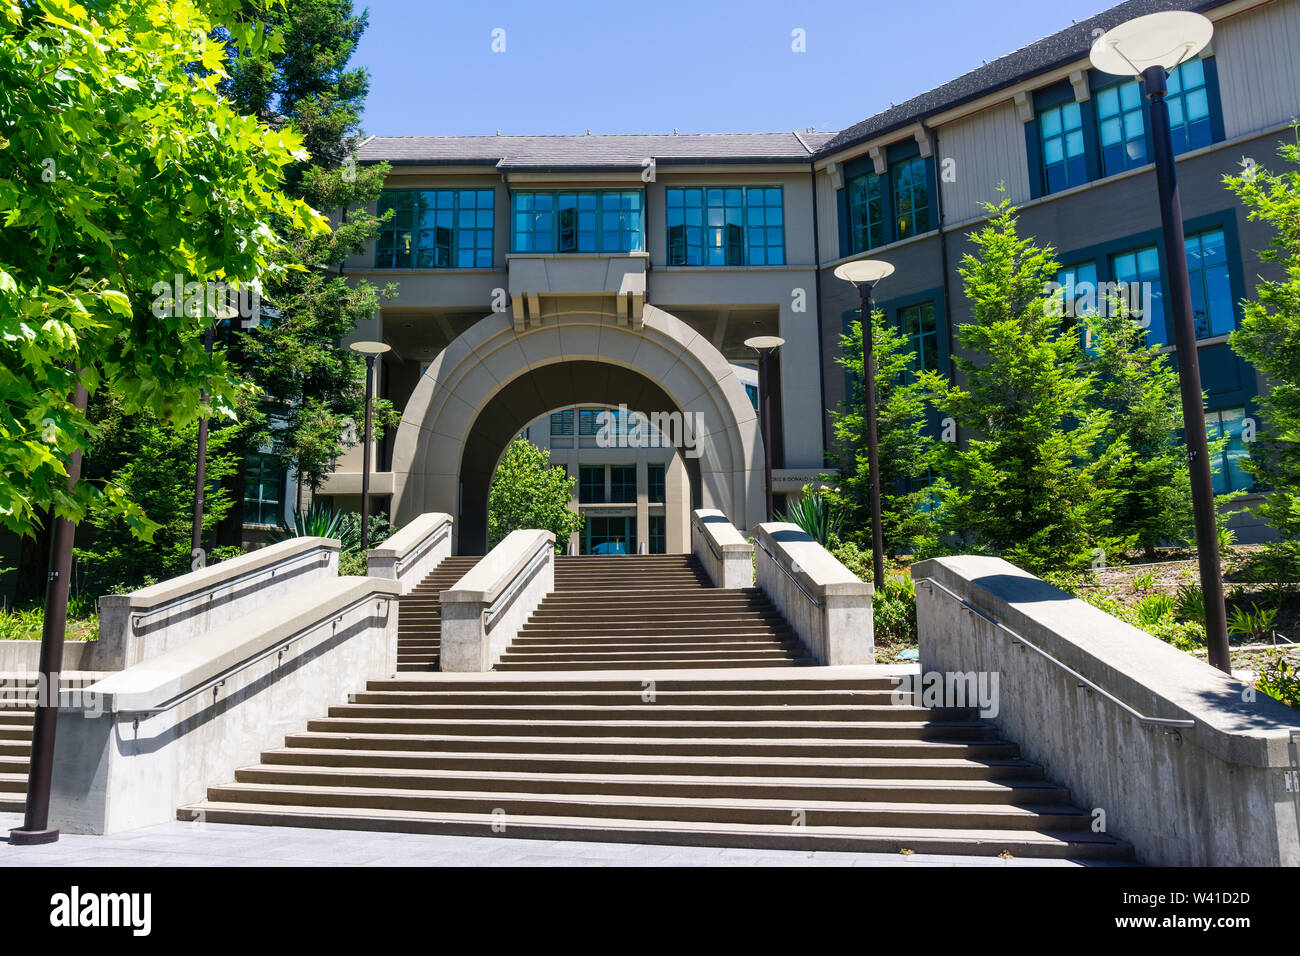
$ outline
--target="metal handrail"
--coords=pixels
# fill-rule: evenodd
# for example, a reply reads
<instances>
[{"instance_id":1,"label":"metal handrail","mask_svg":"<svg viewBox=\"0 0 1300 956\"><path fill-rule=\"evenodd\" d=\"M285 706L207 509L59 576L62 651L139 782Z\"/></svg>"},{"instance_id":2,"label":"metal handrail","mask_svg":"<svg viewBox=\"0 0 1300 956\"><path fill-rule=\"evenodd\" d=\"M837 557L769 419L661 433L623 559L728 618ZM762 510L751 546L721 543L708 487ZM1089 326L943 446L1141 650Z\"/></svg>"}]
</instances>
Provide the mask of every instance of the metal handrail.
<instances>
[{"instance_id":1,"label":"metal handrail","mask_svg":"<svg viewBox=\"0 0 1300 956\"><path fill-rule=\"evenodd\" d=\"M451 522L447 521L439 525L417 545L410 551L403 555L394 558L395 569L400 570L404 563L422 557L431 548L451 535Z\"/></svg>"},{"instance_id":2,"label":"metal handrail","mask_svg":"<svg viewBox=\"0 0 1300 956\"><path fill-rule=\"evenodd\" d=\"M272 577L279 570L287 570L294 567L304 558L309 559L301 562L308 565L313 561L320 563L327 562L330 549L325 547L318 552L314 550L289 558L285 562L262 566L213 584L204 589L192 592L159 605L153 605L144 610L130 613L131 628L138 631L145 619L192 601L207 599L212 600L219 591L263 574L270 570Z\"/></svg>"},{"instance_id":3,"label":"metal handrail","mask_svg":"<svg viewBox=\"0 0 1300 956\"><path fill-rule=\"evenodd\" d=\"M183 703L207 691L221 686L232 676L278 652L282 653L292 644L329 624L337 624L348 613L360 605L374 599L385 604L385 616L391 610L392 598L388 596L375 597L373 592L352 602L328 618L304 630L297 631L279 641L271 647L250 658L233 665L202 684L154 708L133 708L117 710L116 714L134 715L137 724L141 715L154 716L171 710Z\"/></svg>"},{"instance_id":4,"label":"metal handrail","mask_svg":"<svg viewBox=\"0 0 1300 956\"><path fill-rule=\"evenodd\" d=\"M1014 642L1029 648L1057 666L1085 685L1094 690L1123 709L1140 723L1186 729L1195 728L1196 722L1191 719L1160 718L1144 715L1123 701L1050 654L1032 643L1018 633L970 603L934 578L926 577L918 579L917 583L924 583L938 588L968 609L1011 636Z\"/></svg>"},{"instance_id":5,"label":"metal handrail","mask_svg":"<svg viewBox=\"0 0 1300 956\"><path fill-rule=\"evenodd\" d=\"M821 608L825 606L823 601L816 599L804 586L780 561L763 543L760 538L755 537L755 543L772 561L799 589L808 601L816 607Z\"/></svg>"},{"instance_id":6,"label":"metal handrail","mask_svg":"<svg viewBox=\"0 0 1300 956\"><path fill-rule=\"evenodd\" d=\"M508 601L514 594L527 580L542 558L553 552L554 545L548 540L536 553L528 563L514 578L510 586L496 597L483 612L485 625L494 616L499 613L498 606Z\"/></svg>"}]
</instances>

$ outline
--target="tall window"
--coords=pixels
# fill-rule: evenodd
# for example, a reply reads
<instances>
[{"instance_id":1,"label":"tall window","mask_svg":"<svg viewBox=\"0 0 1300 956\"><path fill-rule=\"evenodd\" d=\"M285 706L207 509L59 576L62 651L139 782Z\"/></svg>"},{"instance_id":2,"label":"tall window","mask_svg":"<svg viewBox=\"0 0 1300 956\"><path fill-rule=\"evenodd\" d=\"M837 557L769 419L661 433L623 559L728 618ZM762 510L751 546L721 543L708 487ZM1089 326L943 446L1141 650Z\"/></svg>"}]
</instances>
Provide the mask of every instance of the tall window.
<instances>
[{"instance_id":1,"label":"tall window","mask_svg":"<svg viewBox=\"0 0 1300 956\"><path fill-rule=\"evenodd\" d=\"M671 187L666 189L666 212L669 265L741 266L746 265L778 265L784 263L783 191L781 187L746 186L742 187Z\"/></svg>"},{"instance_id":2,"label":"tall window","mask_svg":"<svg viewBox=\"0 0 1300 956\"><path fill-rule=\"evenodd\" d=\"M599 433L602 422L601 416L606 413L601 409L580 409L578 413L578 432L580 437L594 437Z\"/></svg>"},{"instance_id":3,"label":"tall window","mask_svg":"<svg viewBox=\"0 0 1300 956\"><path fill-rule=\"evenodd\" d=\"M579 469L579 502L583 504L596 504L605 502L605 467L601 465L581 465Z\"/></svg>"},{"instance_id":4,"label":"tall window","mask_svg":"<svg viewBox=\"0 0 1300 956\"><path fill-rule=\"evenodd\" d=\"M1077 327L1081 343L1086 350L1093 351L1085 323L1079 320L1084 316L1096 314L1100 305L1097 301L1097 268L1095 262L1077 264L1058 271L1056 279L1061 287L1057 294L1061 301L1062 331Z\"/></svg>"},{"instance_id":5,"label":"tall window","mask_svg":"<svg viewBox=\"0 0 1300 956\"><path fill-rule=\"evenodd\" d=\"M555 437L572 437L574 433L574 414L573 409L552 412L550 419L550 436Z\"/></svg>"},{"instance_id":6,"label":"tall window","mask_svg":"<svg viewBox=\"0 0 1300 956\"><path fill-rule=\"evenodd\" d=\"M636 503L636 465L613 465L610 473L611 483L611 494L610 501L618 503Z\"/></svg>"},{"instance_id":7,"label":"tall window","mask_svg":"<svg viewBox=\"0 0 1300 956\"><path fill-rule=\"evenodd\" d=\"M906 383L912 381L920 371L939 369L939 351L935 304L930 302L899 308L898 317L900 330L907 339L909 347L913 354L912 368L903 372Z\"/></svg>"},{"instance_id":8,"label":"tall window","mask_svg":"<svg viewBox=\"0 0 1300 956\"><path fill-rule=\"evenodd\" d=\"M380 230L377 242L375 264L377 268L488 268L492 266L494 190L490 189L428 190L384 190L379 196L378 209L380 215L391 209L394 215Z\"/></svg>"},{"instance_id":9,"label":"tall window","mask_svg":"<svg viewBox=\"0 0 1300 956\"><path fill-rule=\"evenodd\" d=\"M666 498L666 468L664 464L650 463L648 467L648 503L664 503Z\"/></svg>"},{"instance_id":10,"label":"tall window","mask_svg":"<svg viewBox=\"0 0 1300 956\"><path fill-rule=\"evenodd\" d=\"M245 461L244 522L248 524L277 525L283 523L283 497L285 481L285 474L279 459L274 455L256 453L249 455Z\"/></svg>"},{"instance_id":11,"label":"tall window","mask_svg":"<svg viewBox=\"0 0 1300 956\"><path fill-rule=\"evenodd\" d=\"M1236 328L1235 309L1231 292L1223 230L1214 230L1186 238L1186 250L1193 312L1197 339L1230 333Z\"/></svg>"},{"instance_id":12,"label":"tall window","mask_svg":"<svg viewBox=\"0 0 1300 956\"><path fill-rule=\"evenodd\" d=\"M890 170L893 189L894 215L897 228L897 239L901 240L931 229L926 170L926 161L921 156L895 164Z\"/></svg>"},{"instance_id":13,"label":"tall window","mask_svg":"<svg viewBox=\"0 0 1300 956\"><path fill-rule=\"evenodd\" d=\"M1166 100L1169 109L1174 155L1212 144L1213 140L1208 93L1203 62L1198 57L1182 64L1168 75Z\"/></svg>"},{"instance_id":14,"label":"tall window","mask_svg":"<svg viewBox=\"0 0 1300 956\"><path fill-rule=\"evenodd\" d=\"M1087 172L1081 110L1078 103L1072 102L1038 112L1038 125L1041 143L1045 192L1052 193L1087 182Z\"/></svg>"},{"instance_id":15,"label":"tall window","mask_svg":"<svg viewBox=\"0 0 1300 956\"><path fill-rule=\"evenodd\" d=\"M648 519L648 549L650 554L666 554L666 519L664 515L650 515Z\"/></svg>"},{"instance_id":16,"label":"tall window","mask_svg":"<svg viewBox=\"0 0 1300 956\"><path fill-rule=\"evenodd\" d=\"M1145 325L1148 344L1163 345L1169 344L1163 300L1163 289L1158 252L1155 245L1116 255L1111 258L1112 273L1116 282L1127 283L1145 283L1150 293L1149 299L1145 294L1138 298L1130 292L1124 296L1129 301L1149 302L1149 315L1134 316Z\"/></svg>"},{"instance_id":17,"label":"tall window","mask_svg":"<svg viewBox=\"0 0 1300 956\"><path fill-rule=\"evenodd\" d=\"M1147 162L1147 157L1141 88L1137 80L1111 86L1098 92L1096 98L1099 139L1102 159L1103 175L1110 175L1143 165Z\"/></svg>"},{"instance_id":18,"label":"tall window","mask_svg":"<svg viewBox=\"0 0 1300 956\"><path fill-rule=\"evenodd\" d=\"M643 250L643 195L640 190L571 192L515 191L512 195L512 250L518 253L624 253Z\"/></svg>"},{"instance_id":19,"label":"tall window","mask_svg":"<svg viewBox=\"0 0 1300 956\"><path fill-rule=\"evenodd\" d=\"M1215 495L1250 490L1253 486L1253 478L1241 466L1243 460L1249 455L1242 437L1245 414L1244 406L1214 411L1206 410L1206 422L1207 436L1211 442L1223 437L1229 438L1224 448L1214 461L1213 488Z\"/></svg>"},{"instance_id":20,"label":"tall window","mask_svg":"<svg viewBox=\"0 0 1300 956\"><path fill-rule=\"evenodd\" d=\"M847 181L851 253L857 253L885 244L885 227L881 177L872 171Z\"/></svg>"}]
</instances>

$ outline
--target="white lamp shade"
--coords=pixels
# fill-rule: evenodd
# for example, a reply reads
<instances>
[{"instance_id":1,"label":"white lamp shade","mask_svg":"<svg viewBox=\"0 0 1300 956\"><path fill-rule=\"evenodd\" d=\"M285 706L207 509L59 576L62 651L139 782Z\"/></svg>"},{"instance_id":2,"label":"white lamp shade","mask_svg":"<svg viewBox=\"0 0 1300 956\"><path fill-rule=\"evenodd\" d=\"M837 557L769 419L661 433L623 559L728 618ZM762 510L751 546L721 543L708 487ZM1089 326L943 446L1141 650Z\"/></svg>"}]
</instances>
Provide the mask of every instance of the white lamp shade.
<instances>
[{"instance_id":1,"label":"white lamp shade","mask_svg":"<svg viewBox=\"0 0 1300 956\"><path fill-rule=\"evenodd\" d=\"M1139 76L1150 67L1159 66L1168 71L1195 56L1209 44L1213 34L1213 23L1201 14L1184 11L1168 11L1135 18L1108 31L1095 41L1090 52L1090 60L1096 69L1112 75Z\"/></svg>"},{"instance_id":2,"label":"white lamp shade","mask_svg":"<svg viewBox=\"0 0 1300 956\"><path fill-rule=\"evenodd\" d=\"M768 349L773 349L781 346L786 342L783 338L776 336L756 336L744 340L744 345L750 348L760 351Z\"/></svg>"},{"instance_id":3,"label":"white lamp shade","mask_svg":"<svg viewBox=\"0 0 1300 956\"><path fill-rule=\"evenodd\" d=\"M862 259L844 263L834 269L834 273L836 277L856 284L861 283L874 283L894 273L895 269L893 265L882 260Z\"/></svg>"},{"instance_id":4,"label":"white lamp shade","mask_svg":"<svg viewBox=\"0 0 1300 956\"><path fill-rule=\"evenodd\" d=\"M368 354L379 355L391 350L391 346L386 343L378 341L359 341L351 344L349 348L354 351L363 354Z\"/></svg>"}]
</instances>

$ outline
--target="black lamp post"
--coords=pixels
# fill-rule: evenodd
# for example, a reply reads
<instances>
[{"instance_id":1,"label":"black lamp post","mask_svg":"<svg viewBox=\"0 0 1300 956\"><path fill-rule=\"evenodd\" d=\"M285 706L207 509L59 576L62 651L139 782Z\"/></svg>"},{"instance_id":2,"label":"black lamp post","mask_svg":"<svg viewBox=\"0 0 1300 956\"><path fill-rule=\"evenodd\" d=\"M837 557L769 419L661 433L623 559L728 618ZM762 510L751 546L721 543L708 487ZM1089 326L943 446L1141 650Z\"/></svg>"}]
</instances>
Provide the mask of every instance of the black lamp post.
<instances>
[{"instance_id":1,"label":"black lamp post","mask_svg":"<svg viewBox=\"0 0 1300 956\"><path fill-rule=\"evenodd\" d=\"M375 362L378 356L390 350L391 346L379 341L359 341L351 344L350 349L365 356L366 364L365 403L364 426L362 488L361 531L360 549L364 553L368 547L368 525L370 505L369 483L371 458L373 381Z\"/></svg>"},{"instance_id":2,"label":"black lamp post","mask_svg":"<svg viewBox=\"0 0 1300 956\"><path fill-rule=\"evenodd\" d=\"M1201 14L1178 11L1147 15L1119 25L1095 40L1090 56L1095 69L1111 74L1141 78L1149 99L1154 156L1177 359L1208 649L1210 664L1228 673L1231 669L1210 462L1181 211L1166 92L1167 72L1195 56L1210 42L1214 25Z\"/></svg>"},{"instance_id":3,"label":"black lamp post","mask_svg":"<svg viewBox=\"0 0 1300 956\"><path fill-rule=\"evenodd\" d=\"M773 521L773 505L769 368L770 354L786 342L783 338L776 336L756 336L745 340L744 344L759 353L759 402L760 422L764 453L765 511L765 521Z\"/></svg>"},{"instance_id":4,"label":"black lamp post","mask_svg":"<svg viewBox=\"0 0 1300 956\"><path fill-rule=\"evenodd\" d=\"M56 842L59 838L59 831L48 826L48 819L63 653L76 523L66 518L55 517L48 581L45 595L42 638L39 658L37 696L23 826L10 830L10 845L32 845ZM78 483L83 463L80 450L73 452L68 469L69 489ZM88 403L88 390L78 381L74 396L74 407L84 414Z\"/></svg>"},{"instance_id":5,"label":"black lamp post","mask_svg":"<svg viewBox=\"0 0 1300 956\"><path fill-rule=\"evenodd\" d=\"M864 387L864 414L868 453L869 477L869 497L872 527L873 579L876 590L884 589L884 575L883 532L881 514L875 371L871 297L874 284L894 273L894 265L880 260L855 260L835 268L835 276L855 284L859 293L863 345Z\"/></svg>"}]
</instances>

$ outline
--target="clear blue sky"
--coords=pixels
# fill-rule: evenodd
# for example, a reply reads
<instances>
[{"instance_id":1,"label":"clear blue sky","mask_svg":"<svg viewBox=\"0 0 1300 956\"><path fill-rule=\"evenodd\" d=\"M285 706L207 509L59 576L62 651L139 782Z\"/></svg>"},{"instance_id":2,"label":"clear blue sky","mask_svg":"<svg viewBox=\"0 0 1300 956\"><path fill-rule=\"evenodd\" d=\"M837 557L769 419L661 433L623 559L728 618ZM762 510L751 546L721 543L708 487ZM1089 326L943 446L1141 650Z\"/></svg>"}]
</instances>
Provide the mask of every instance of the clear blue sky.
<instances>
[{"instance_id":1,"label":"clear blue sky","mask_svg":"<svg viewBox=\"0 0 1300 956\"><path fill-rule=\"evenodd\" d=\"M370 0L370 24L354 60L369 68L373 80L363 123L368 134L399 135L546 134L661 132L736 132L842 128L1114 4L1105 0L753 0L745 4L698 0L531 0L458 0ZM792 30L805 31L806 53L792 53ZM505 30L505 53L492 53L492 30Z\"/></svg>"}]
</instances>

